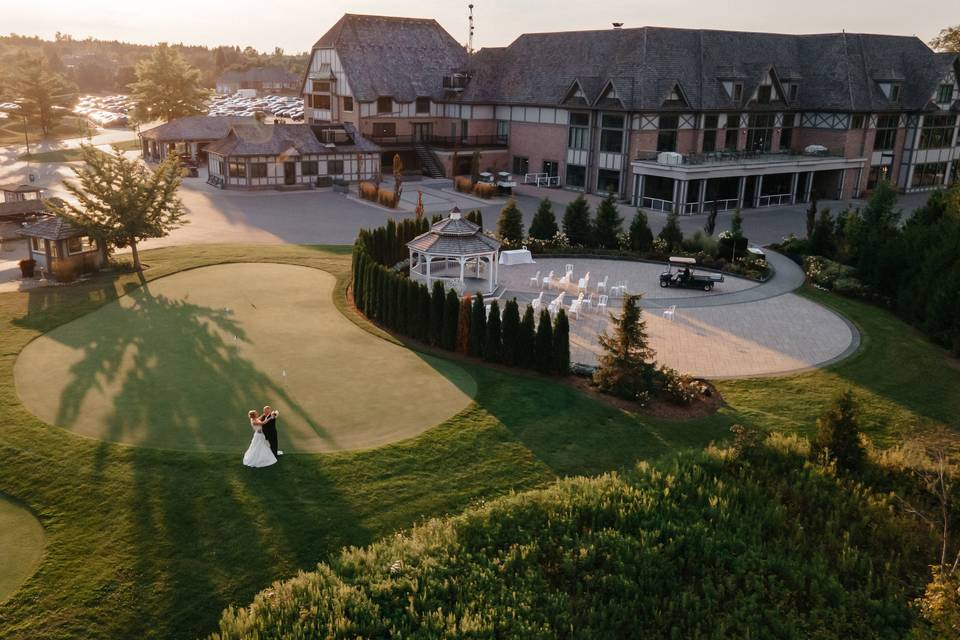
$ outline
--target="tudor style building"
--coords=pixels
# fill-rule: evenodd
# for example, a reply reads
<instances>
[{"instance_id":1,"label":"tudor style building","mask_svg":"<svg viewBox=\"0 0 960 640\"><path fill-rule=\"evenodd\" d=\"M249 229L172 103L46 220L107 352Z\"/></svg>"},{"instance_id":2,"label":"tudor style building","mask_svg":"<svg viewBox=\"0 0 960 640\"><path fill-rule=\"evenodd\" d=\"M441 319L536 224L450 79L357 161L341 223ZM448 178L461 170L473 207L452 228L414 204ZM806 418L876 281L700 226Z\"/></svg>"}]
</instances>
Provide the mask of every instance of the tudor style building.
<instances>
[{"instance_id":1,"label":"tudor style building","mask_svg":"<svg viewBox=\"0 0 960 640\"><path fill-rule=\"evenodd\" d=\"M613 193L647 208L695 213L708 208L760 207L819 198L858 197L885 178L904 191L931 189L957 181L960 170L958 55L934 53L918 38L844 33L802 36L651 27L522 35L507 47L483 49L472 56L435 21L346 14L315 45L302 84L306 118L313 123L348 122L384 149L384 161L401 152L407 164L438 174L464 171L463 164L474 151L480 151L484 168L509 168L522 177L546 177L566 188Z\"/></svg>"}]
</instances>

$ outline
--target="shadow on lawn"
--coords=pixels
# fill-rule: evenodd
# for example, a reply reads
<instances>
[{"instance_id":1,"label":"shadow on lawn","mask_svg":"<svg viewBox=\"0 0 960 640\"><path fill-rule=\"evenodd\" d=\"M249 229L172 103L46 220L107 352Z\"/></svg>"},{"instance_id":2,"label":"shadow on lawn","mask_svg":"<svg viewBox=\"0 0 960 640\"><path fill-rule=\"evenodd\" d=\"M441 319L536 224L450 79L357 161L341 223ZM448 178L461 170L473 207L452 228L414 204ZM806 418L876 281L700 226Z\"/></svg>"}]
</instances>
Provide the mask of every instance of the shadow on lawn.
<instances>
[{"instance_id":1,"label":"shadow on lawn","mask_svg":"<svg viewBox=\"0 0 960 640\"><path fill-rule=\"evenodd\" d=\"M293 412L322 437L325 432L283 388L240 353L240 345L249 339L229 309L214 309L152 293L148 282L126 283L127 296L117 304L101 309L104 331L91 332L87 326L73 331L69 325L47 335L82 353L82 358L70 368L68 383L60 395L55 423L69 428L81 417L82 405L90 392L109 388L110 406L102 424L102 440L189 451L198 448L221 451L235 447L241 451L249 434L246 428L246 411L267 402ZM29 315L17 323L29 327L34 317L47 324L46 311L58 302L43 291L35 304L31 301ZM220 425L208 424L211 407L217 416L231 416L238 426L236 439ZM105 285L108 301L114 285ZM177 371L191 371L180 380Z\"/></svg>"}]
</instances>

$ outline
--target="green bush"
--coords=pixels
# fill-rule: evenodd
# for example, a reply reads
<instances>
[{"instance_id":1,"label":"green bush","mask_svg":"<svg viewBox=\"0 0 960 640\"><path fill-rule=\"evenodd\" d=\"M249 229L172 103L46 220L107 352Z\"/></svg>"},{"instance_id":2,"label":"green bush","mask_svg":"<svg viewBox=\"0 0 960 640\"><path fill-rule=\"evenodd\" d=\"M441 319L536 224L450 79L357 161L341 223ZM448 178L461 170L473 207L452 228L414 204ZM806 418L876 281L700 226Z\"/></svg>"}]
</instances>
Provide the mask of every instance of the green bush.
<instances>
[{"instance_id":1,"label":"green bush","mask_svg":"<svg viewBox=\"0 0 960 640\"><path fill-rule=\"evenodd\" d=\"M501 352L502 362L509 366L516 366L519 361L519 345L518 345L520 326L520 321L519 306L515 297L506 302L503 315L501 333L502 337Z\"/></svg>"}]
</instances>

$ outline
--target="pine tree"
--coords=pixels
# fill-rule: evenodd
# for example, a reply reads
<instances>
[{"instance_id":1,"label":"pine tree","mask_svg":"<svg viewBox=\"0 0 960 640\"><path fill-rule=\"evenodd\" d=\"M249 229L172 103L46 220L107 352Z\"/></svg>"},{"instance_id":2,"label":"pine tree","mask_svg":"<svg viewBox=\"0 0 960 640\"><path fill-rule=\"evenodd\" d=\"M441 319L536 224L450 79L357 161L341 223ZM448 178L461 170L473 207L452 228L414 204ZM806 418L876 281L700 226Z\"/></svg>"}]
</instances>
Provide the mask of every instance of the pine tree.
<instances>
[{"instance_id":1,"label":"pine tree","mask_svg":"<svg viewBox=\"0 0 960 640\"><path fill-rule=\"evenodd\" d=\"M178 50L170 47L165 43L161 43L155 48L151 57L141 60L136 67L137 81L130 86L131 98L135 106L131 113L134 120L145 123L160 119L168 121L181 117L206 113L209 92L201 87L199 71L188 64Z\"/></svg>"},{"instance_id":2,"label":"pine tree","mask_svg":"<svg viewBox=\"0 0 960 640\"><path fill-rule=\"evenodd\" d=\"M638 208L631 224L630 229L630 236L631 248L634 252L643 253L649 252L652 248L653 244L653 234L649 226L645 212Z\"/></svg>"},{"instance_id":3,"label":"pine tree","mask_svg":"<svg viewBox=\"0 0 960 640\"><path fill-rule=\"evenodd\" d=\"M522 367L529 368L533 366L535 362L535 322L533 308L528 305L525 310L519 326L517 341L517 365Z\"/></svg>"},{"instance_id":4,"label":"pine tree","mask_svg":"<svg viewBox=\"0 0 960 640\"><path fill-rule=\"evenodd\" d=\"M552 366L555 373L561 376L567 376L570 370L569 320L564 309L560 309L557 314L553 330Z\"/></svg>"},{"instance_id":5,"label":"pine tree","mask_svg":"<svg viewBox=\"0 0 960 640\"><path fill-rule=\"evenodd\" d=\"M453 351L456 347L460 305L459 297L454 290L451 289L446 292L443 319L442 345L445 350Z\"/></svg>"},{"instance_id":6,"label":"pine tree","mask_svg":"<svg viewBox=\"0 0 960 640\"><path fill-rule=\"evenodd\" d=\"M432 301L430 291L424 284L419 285L420 312L419 319L420 323L419 334L419 339L427 343L431 342L431 328L430 321L432 310Z\"/></svg>"},{"instance_id":7,"label":"pine tree","mask_svg":"<svg viewBox=\"0 0 960 640\"><path fill-rule=\"evenodd\" d=\"M538 372L545 373L551 373L553 366L553 335L551 317L547 309L542 309L540 314L535 336L534 353L534 365Z\"/></svg>"},{"instance_id":8,"label":"pine tree","mask_svg":"<svg viewBox=\"0 0 960 640\"><path fill-rule=\"evenodd\" d=\"M522 215L513 198L511 198L501 211L497 225L497 235L501 241L509 246L518 246L522 243L523 237L523 232Z\"/></svg>"},{"instance_id":9,"label":"pine tree","mask_svg":"<svg viewBox=\"0 0 960 640\"><path fill-rule=\"evenodd\" d=\"M473 297L470 326L470 335L469 354L475 357L483 357L485 348L486 330L486 319L485 302L481 293L477 292Z\"/></svg>"},{"instance_id":10,"label":"pine tree","mask_svg":"<svg viewBox=\"0 0 960 640\"><path fill-rule=\"evenodd\" d=\"M520 324L519 306L515 298L506 302L503 315L501 332L502 336L501 355L503 363L509 366L516 366L518 363L518 344Z\"/></svg>"},{"instance_id":11,"label":"pine tree","mask_svg":"<svg viewBox=\"0 0 960 640\"><path fill-rule=\"evenodd\" d=\"M618 249L618 234L622 233L622 218L619 214L614 194L609 194L601 203L598 208L594 225L594 239L597 246L607 249Z\"/></svg>"},{"instance_id":12,"label":"pine tree","mask_svg":"<svg viewBox=\"0 0 960 640\"><path fill-rule=\"evenodd\" d=\"M592 233L589 206L584 196L581 194L566 207L563 219L563 231L571 245L587 247L591 245L591 237Z\"/></svg>"},{"instance_id":13,"label":"pine tree","mask_svg":"<svg viewBox=\"0 0 960 640\"><path fill-rule=\"evenodd\" d=\"M490 311L486 327L486 338L484 348L484 356L487 361L492 362L500 362L502 353L502 333L500 311L499 305L497 300L492 300L490 307Z\"/></svg>"},{"instance_id":14,"label":"pine tree","mask_svg":"<svg viewBox=\"0 0 960 640\"><path fill-rule=\"evenodd\" d=\"M435 346L441 346L443 342L444 316L445 306L445 291L442 282L438 281L433 283L433 288L430 294L429 333L429 343Z\"/></svg>"},{"instance_id":15,"label":"pine tree","mask_svg":"<svg viewBox=\"0 0 960 640\"><path fill-rule=\"evenodd\" d=\"M362 309L363 304L362 299L362 285L360 281L360 274L362 273L364 265L364 254L360 246L355 244L353 248L352 259L352 274L351 287L354 303L358 309Z\"/></svg>"},{"instance_id":16,"label":"pine tree","mask_svg":"<svg viewBox=\"0 0 960 640\"><path fill-rule=\"evenodd\" d=\"M540 203L537 211L531 223L529 230L530 237L546 241L552 240L558 232L558 228L551 201L545 197Z\"/></svg>"},{"instance_id":17,"label":"pine tree","mask_svg":"<svg viewBox=\"0 0 960 640\"><path fill-rule=\"evenodd\" d=\"M743 220L742 214L740 208L736 208L731 219L731 237L738 239L743 237L743 230L742 226Z\"/></svg>"},{"instance_id":18,"label":"pine tree","mask_svg":"<svg viewBox=\"0 0 960 640\"><path fill-rule=\"evenodd\" d=\"M665 226L661 230L658 237L665 242L670 250L678 248L683 240L683 234L679 225L679 217L677 211L675 210L669 213Z\"/></svg>"},{"instance_id":19,"label":"pine tree","mask_svg":"<svg viewBox=\"0 0 960 640\"><path fill-rule=\"evenodd\" d=\"M457 317L456 351L462 354L469 354L471 345L471 328L472 306L470 297L466 297L459 302Z\"/></svg>"},{"instance_id":20,"label":"pine tree","mask_svg":"<svg viewBox=\"0 0 960 640\"><path fill-rule=\"evenodd\" d=\"M849 471L858 471L865 460L865 451L860 439L860 411L852 392L847 390L834 398L830 406L817 421L817 432L811 444L811 455L816 459L826 459L836 462L837 467Z\"/></svg>"},{"instance_id":21,"label":"pine tree","mask_svg":"<svg viewBox=\"0 0 960 640\"><path fill-rule=\"evenodd\" d=\"M43 55L22 55L14 65L9 79L11 94L20 98L20 115L26 118L28 122L40 127L43 138L48 136L76 101L76 87L65 79L60 73L56 72L49 58Z\"/></svg>"},{"instance_id":22,"label":"pine tree","mask_svg":"<svg viewBox=\"0 0 960 640\"><path fill-rule=\"evenodd\" d=\"M599 367L594 375L594 382L604 392L631 400L643 400L645 394L651 392L654 372L654 352L650 346L645 323L639 303L641 296L626 294L623 300L622 312L619 317L611 314L614 325L614 331L612 336L603 331L597 339L605 353L599 358Z\"/></svg>"}]
</instances>

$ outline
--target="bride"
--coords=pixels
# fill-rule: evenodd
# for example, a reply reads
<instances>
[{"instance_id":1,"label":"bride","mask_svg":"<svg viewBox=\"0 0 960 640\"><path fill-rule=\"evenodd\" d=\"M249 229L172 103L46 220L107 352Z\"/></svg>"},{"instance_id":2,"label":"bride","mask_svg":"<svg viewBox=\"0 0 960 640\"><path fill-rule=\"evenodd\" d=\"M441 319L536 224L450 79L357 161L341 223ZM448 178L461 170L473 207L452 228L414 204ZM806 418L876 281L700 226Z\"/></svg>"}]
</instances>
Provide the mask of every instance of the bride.
<instances>
[{"instance_id":1,"label":"bride","mask_svg":"<svg viewBox=\"0 0 960 640\"><path fill-rule=\"evenodd\" d=\"M263 433L261 427L262 423L258 416L257 411L251 410L248 412L251 428L255 431L251 442L243 457L243 463L245 466L258 468L272 465L276 463L277 459L272 452L270 446Z\"/></svg>"}]
</instances>

